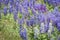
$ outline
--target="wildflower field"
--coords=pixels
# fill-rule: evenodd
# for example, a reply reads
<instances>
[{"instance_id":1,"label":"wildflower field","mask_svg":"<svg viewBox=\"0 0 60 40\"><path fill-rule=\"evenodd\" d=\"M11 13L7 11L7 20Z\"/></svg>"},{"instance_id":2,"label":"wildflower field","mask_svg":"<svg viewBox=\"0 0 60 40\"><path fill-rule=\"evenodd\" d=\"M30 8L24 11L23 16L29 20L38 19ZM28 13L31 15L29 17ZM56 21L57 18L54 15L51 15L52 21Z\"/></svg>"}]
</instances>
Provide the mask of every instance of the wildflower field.
<instances>
[{"instance_id":1,"label":"wildflower field","mask_svg":"<svg viewBox=\"0 0 60 40\"><path fill-rule=\"evenodd\" d=\"M0 40L60 40L60 0L0 0Z\"/></svg>"}]
</instances>

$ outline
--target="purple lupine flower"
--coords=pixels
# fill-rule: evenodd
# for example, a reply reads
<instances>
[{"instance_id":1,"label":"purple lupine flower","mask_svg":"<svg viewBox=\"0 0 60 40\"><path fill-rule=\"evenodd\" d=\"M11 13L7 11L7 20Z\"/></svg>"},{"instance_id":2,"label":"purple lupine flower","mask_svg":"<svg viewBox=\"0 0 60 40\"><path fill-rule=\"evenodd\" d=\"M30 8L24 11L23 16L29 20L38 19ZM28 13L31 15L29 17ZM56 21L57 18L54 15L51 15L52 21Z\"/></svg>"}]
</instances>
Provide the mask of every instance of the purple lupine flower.
<instances>
[{"instance_id":1,"label":"purple lupine flower","mask_svg":"<svg viewBox=\"0 0 60 40\"><path fill-rule=\"evenodd\" d=\"M24 9L23 14L23 16L27 16L30 15L28 9Z\"/></svg>"},{"instance_id":2,"label":"purple lupine flower","mask_svg":"<svg viewBox=\"0 0 60 40\"><path fill-rule=\"evenodd\" d=\"M18 19L18 24L23 25L24 22L24 18L20 19Z\"/></svg>"},{"instance_id":3,"label":"purple lupine flower","mask_svg":"<svg viewBox=\"0 0 60 40\"><path fill-rule=\"evenodd\" d=\"M58 7L55 7L53 13L51 14L55 15L55 18L52 19L54 19L53 22L55 21L56 25L58 25L56 24L60 22L60 13Z\"/></svg>"},{"instance_id":4,"label":"purple lupine flower","mask_svg":"<svg viewBox=\"0 0 60 40\"><path fill-rule=\"evenodd\" d=\"M57 28L59 32L60 30L60 23L57 23Z\"/></svg>"},{"instance_id":5,"label":"purple lupine flower","mask_svg":"<svg viewBox=\"0 0 60 40\"><path fill-rule=\"evenodd\" d=\"M46 4L46 2L51 5L56 6L60 5L60 0L44 0L45 2Z\"/></svg>"},{"instance_id":6,"label":"purple lupine flower","mask_svg":"<svg viewBox=\"0 0 60 40\"><path fill-rule=\"evenodd\" d=\"M35 23L35 21L34 17L31 17L30 20L30 24L32 27Z\"/></svg>"},{"instance_id":7,"label":"purple lupine flower","mask_svg":"<svg viewBox=\"0 0 60 40\"><path fill-rule=\"evenodd\" d=\"M20 0L16 0L16 2L20 3Z\"/></svg>"},{"instance_id":8,"label":"purple lupine flower","mask_svg":"<svg viewBox=\"0 0 60 40\"><path fill-rule=\"evenodd\" d=\"M19 4L18 0L15 2L15 8L18 12L19 6Z\"/></svg>"},{"instance_id":9,"label":"purple lupine flower","mask_svg":"<svg viewBox=\"0 0 60 40\"><path fill-rule=\"evenodd\" d=\"M13 6L11 5L9 5L9 13L12 13L13 11Z\"/></svg>"},{"instance_id":10,"label":"purple lupine flower","mask_svg":"<svg viewBox=\"0 0 60 40\"><path fill-rule=\"evenodd\" d=\"M17 16L18 12L16 10L15 8L13 12L15 22L18 18L18 14Z\"/></svg>"},{"instance_id":11,"label":"purple lupine flower","mask_svg":"<svg viewBox=\"0 0 60 40\"><path fill-rule=\"evenodd\" d=\"M28 0L23 0L23 1L22 5L24 9L28 9L29 4Z\"/></svg>"},{"instance_id":12,"label":"purple lupine flower","mask_svg":"<svg viewBox=\"0 0 60 40\"><path fill-rule=\"evenodd\" d=\"M14 0L9 0L10 5L13 5L14 4Z\"/></svg>"},{"instance_id":13,"label":"purple lupine flower","mask_svg":"<svg viewBox=\"0 0 60 40\"><path fill-rule=\"evenodd\" d=\"M3 10L4 10L4 15L7 15L7 7L5 6Z\"/></svg>"},{"instance_id":14,"label":"purple lupine flower","mask_svg":"<svg viewBox=\"0 0 60 40\"><path fill-rule=\"evenodd\" d=\"M5 5L8 5L9 1L10 0L5 0L3 1Z\"/></svg>"},{"instance_id":15,"label":"purple lupine flower","mask_svg":"<svg viewBox=\"0 0 60 40\"><path fill-rule=\"evenodd\" d=\"M20 3L19 8L20 14L21 12L24 17L27 15L29 15L29 13L28 9L25 9Z\"/></svg>"},{"instance_id":16,"label":"purple lupine flower","mask_svg":"<svg viewBox=\"0 0 60 40\"><path fill-rule=\"evenodd\" d=\"M29 2L29 6L30 8L33 7L34 4L36 0L30 0Z\"/></svg>"},{"instance_id":17,"label":"purple lupine flower","mask_svg":"<svg viewBox=\"0 0 60 40\"><path fill-rule=\"evenodd\" d=\"M0 0L0 3L4 3L4 0Z\"/></svg>"},{"instance_id":18,"label":"purple lupine flower","mask_svg":"<svg viewBox=\"0 0 60 40\"><path fill-rule=\"evenodd\" d=\"M33 7L34 7L35 10L38 10L38 7L42 4L36 3L35 3Z\"/></svg>"},{"instance_id":19,"label":"purple lupine flower","mask_svg":"<svg viewBox=\"0 0 60 40\"><path fill-rule=\"evenodd\" d=\"M44 4L35 4L34 7L34 9L39 11L40 12L46 12L47 8L46 10L46 5Z\"/></svg>"},{"instance_id":20,"label":"purple lupine flower","mask_svg":"<svg viewBox=\"0 0 60 40\"><path fill-rule=\"evenodd\" d=\"M48 32L49 26L48 22L47 24L46 22L44 28L45 26L45 32Z\"/></svg>"},{"instance_id":21,"label":"purple lupine flower","mask_svg":"<svg viewBox=\"0 0 60 40\"><path fill-rule=\"evenodd\" d=\"M3 0L0 0L0 4L2 1Z\"/></svg>"},{"instance_id":22,"label":"purple lupine flower","mask_svg":"<svg viewBox=\"0 0 60 40\"><path fill-rule=\"evenodd\" d=\"M58 7L55 7L52 13L53 14L57 17L58 16L60 16L60 13Z\"/></svg>"},{"instance_id":23,"label":"purple lupine flower","mask_svg":"<svg viewBox=\"0 0 60 40\"><path fill-rule=\"evenodd\" d=\"M23 7L20 3L19 8L20 13L23 13Z\"/></svg>"},{"instance_id":24,"label":"purple lupine flower","mask_svg":"<svg viewBox=\"0 0 60 40\"><path fill-rule=\"evenodd\" d=\"M26 25L30 27L30 20L26 20Z\"/></svg>"},{"instance_id":25,"label":"purple lupine flower","mask_svg":"<svg viewBox=\"0 0 60 40\"><path fill-rule=\"evenodd\" d=\"M29 4L28 0L23 0L24 3L22 3L23 9L23 14L26 15L28 14L29 16L29 13L28 8Z\"/></svg>"},{"instance_id":26,"label":"purple lupine flower","mask_svg":"<svg viewBox=\"0 0 60 40\"><path fill-rule=\"evenodd\" d=\"M54 26L55 25L56 17L52 12L48 12L47 16L48 18L47 19L49 23L50 21L51 19Z\"/></svg>"},{"instance_id":27,"label":"purple lupine flower","mask_svg":"<svg viewBox=\"0 0 60 40\"><path fill-rule=\"evenodd\" d=\"M39 25L40 23L45 21L45 18L43 13L41 13L36 16L36 20L38 23Z\"/></svg>"},{"instance_id":28,"label":"purple lupine flower","mask_svg":"<svg viewBox=\"0 0 60 40\"><path fill-rule=\"evenodd\" d=\"M33 26L35 22L33 21L35 20L30 20L30 25Z\"/></svg>"},{"instance_id":29,"label":"purple lupine flower","mask_svg":"<svg viewBox=\"0 0 60 40\"><path fill-rule=\"evenodd\" d=\"M40 15L40 22L44 22L45 20L45 16L42 12Z\"/></svg>"},{"instance_id":30,"label":"purple lupine flower","mask_svg":"<svg viewBox=\"0 0 60 40\"><path fill-rule=\"evenodd\" d=\"M26 29L21 26L20 29L20 35L23 40L27 40L27 33Z\"/></svg>"},{"instance_id":31,"label":"purple lupine flower","mask_svg":"<svg viewBox=\"0 0 60 40\"><path fill-rule=\"evenodd\" d=\"M32 13L35 17L37 15L36 11L32 6L31 8Z\"/></svg>"}]
</instances>

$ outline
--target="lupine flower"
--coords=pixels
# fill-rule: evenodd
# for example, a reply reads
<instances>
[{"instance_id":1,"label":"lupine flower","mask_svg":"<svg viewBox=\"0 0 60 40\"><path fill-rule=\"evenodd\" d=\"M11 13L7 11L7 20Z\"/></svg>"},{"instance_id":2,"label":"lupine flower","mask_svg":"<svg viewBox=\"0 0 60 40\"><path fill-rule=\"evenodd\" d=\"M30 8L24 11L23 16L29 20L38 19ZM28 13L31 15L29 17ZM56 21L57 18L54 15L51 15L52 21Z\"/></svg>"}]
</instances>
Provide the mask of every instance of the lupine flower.
<instances>
[{"instance_id":1,"label":"lupine flower","mask_svg":"<svg viewBox=\"0 0 60 40\"><path fill-rule=\"evenodd\" d=\"M29 26L30 26L30 21L28 20L26 20L26 25Z\"/></svg>"},{"instance_id":2,"label":"lupine flower","mask_svg":"<svg viewBox=\"0 0 60 40\"><path fill-rule=\"evenodd\" d=\"M23 11L23 7L20 3L19 8L20 13L23 13L22 9Z\"/></svg>"},{"instance_id":3,"label":"lupine flower","mask_svg":"<svg viewBox=\"0 0 60 40\"><path fill-rule=\"evenodd\" d=\"M23 40L27 40L27 32L25 28L21 27L20 28L20 35Z\"/></svg>"},{"instance_id":4,"label":"lupine flower","mask_svg":"<svg viewBox=\"0 0 60 40\"><path fill-rule=\"evenodd\" d=\"M18 14L17 16L18 12L16 10L15 8L13 12L15 22L18 18Z\"/></svg>"},{"instance_id":5,"label":"lupine flower","mask_svg":"<svg viewBox=\"0 0 60 40\"><path fill-rule=\"evenodd\" d=\"M29 13L28 9L24 9L23 14L25 17L27 15L28 17Z\"/></svg>"},{"instance_id":6,"label":"lupine flower","mask_svg":"<svg viewBox=\"0 0 60 40\"><path fill-rule=\"evenodd\" d=\"M57 28L59 32L60 30L60 23L57 23Z\"/></svg>"},{"instance_id":7,"label":"lupine flower","mask_svg":"<svg viewBox=\"0 0 60 40\"><path fill-rule=\"evenodd\" d=\"M48 32L49 26L48 22L47 24L46 22L44 28L45 28L45 32Z\"/></svg>"},{"instance_id":8,"label":"lupine flower","mask_svg":"<svg viewBox=\"0 0 60 40\"><path fill-rule=\"evenodd\" d=\"M52 12L48 12L47 16L48 18L49 23L50 21L51 19L54 26L55 25L56 17Z\"/></svg>"},{"instance_id":9,"label":"lupine flower","mask_svg":"<svg viewBox=\"0 0 60 40\"><path fill-rule=\"evenodd\" d=\"M28 0L23 0L22 7L23 5L23 8L27 10L29 5L29 4Z\"/></svg>"},{"instance_id":10,"label":"lupine flower","mask_svg":"<svg viewBox=\"0 0 60 40\"><path fill-rule=\"evenodd\" d=\"M45 33L45 28L44 25L45 27L44 23L41 23L40 28L40 33Z\"/></svg>"},{"instance_id":11,"label":"lupine flower","mask_svg":"<svg viewBox=\"0 0 60 40\"><path fill-rule=\"evenodd\" d=\"M13 5L14 4L14 0L9 0L10 5Z\"/></svg>"},{"instance_id":12,"label":"lupine flower","mask_svg":"<svg viewBox=\"0 0 60 40\"><path fill-rule=\"evenodd\" d=\"M15 8L18 12L19 6L19 2L17 0L15 3Z\"/></svg>"},{"instance_id":13,"label":"lupine flower","mask_svg":"<svg viewBox=\"0 0 60 40\"><path fill-rule=\"evenodd\" d=\"M20 0L16 0L16 2L20 3Z\"/></svg>"},{"instance_id":14,"label":"lupine flower","mask_svg":"<svg viewBox=\"0 0 60 40\"><path fill-rule=\"evenodd\" d=\"M33 7L34 7L35 10L38 10L38 7L41 5L39 3L35 3Z\"/></svg>"},{"instance_id":15,"label":"lupine flower","mask_svg":"<svg viewBox=\"0 0 60 40\"><path fill-rule=\"evenodd\" d=\"M33 7L34 4L36 0L30 0L29 2L29 6L30 8Z\"/></svg>"},{"instance_id":16,"label":"lupine flower","mask_svg":"<svg viewBox=\"0 0 60 40\"><path fill-rule=\"evenodd\" d=\"M12 13L13 11L13 6L11 4L9 7L9 12Z\"/></svg>"},{"instance_id":17,"label":"lupine flower","mask_svg":"<svg viewBox=\"0 0 60 40\"><path fill-rule=\"evenodd\" d=\"M24 8L21 4L19 5L20 9L19 7L20 14L21 12L24 17L27 15L29 15L29 13L28 9L24 9Z\"/></svg>"},{"instance_id":18,"label":"lupine flower","mask_svg":"<svg viewBox=\"0 0 60 40\"><path fill-rule=\"evenodd\" d=\"M50 21L49 26L48 33L48 37L51 37L51 33L54 31L54 27Z\"/></svg>"},{"instance_id":19,"label":"lupine flower","mask_svg":"<svg viewBox=\"0 0 60 40\"><path fill-rule=\"evenodd\" d=\"M46 4L46 2L51 5L56 6L60 5L60 0L44 0L45 2Z\"/></svg>"},{"instance_id":20,"label":"lupine flower","mask_svg":"<svg viewBox=\"0 0 60 40\"><path fill-rule=\"evenodd\" d=\"M0 0L0 4L2 1L3 0Z\"/></svg>"},{"instance_id":21,"label":"lupine flower","mask_svg":"<svg viewBox=\"0 0 60 40\"><path fill-rule=\"evenodd\" d=\"M36 39L38 37L39 33L39 29L36 27L34 27L34 38Z\"/></svg>"},{"instance_id":22,"label":"lupine flower","mask_svg":"<svg viewBox=\"0 0 60 40\"><path fill-rule=\"evenodd\" d=\"M40 15L40 22L44 22L45 20L45 16L42 12Z\"/></svg>"},{"instance_id":23,"label":"lupine flower","mask_svg":"<svg viewBox=\"0 0 60 40\"><path fill-rule=\"evenodd\" d=\"M5 6L3 10L4 10L4 15L7 15L7 7Z\"/></svg>"},{"instance_id":24,"label":"lupine flower","mask_svg":"<svg viewBox=\"0 0 60 40\"><path fill-rule=\"evenodd\" d=\"M8 5L9 1L10 0L4 0L4 4L7 5Z\"/></svg>"},{"instance_id":25,"label":"lupine flower","mask_svg":"<svg viewBox=\"0 0 60 40\"><path fill-rule=\"evenodd\" d=\"M46 5L44 4L35 4L34 7L34 9L39 11L42 12L46 12L47 8L46 10Z\"/></svg>"},{"instance_id":26,"label":"lupine flower","mask_svg":"<svg viewBox=\"0 0 60 40\"><path fill-rule=\"evenodd\" d=\"M50 24L49 22L49 29L52 33L54 31L54 27L51 22Z\"/></svg>"},{"instance_id":27,"label":"lupine flower","mask_svg":"<svg viewBox=\"0 0 60 40\"><path fill-rule=\"evenodd\" d=\"M53 13L55 16L54 20L55 20L55 24L56 24L58 31L60 30L59 28L60 18L60 13L57 6L56 8L55 6ZM53 21L53 22L54 22L54 21Z\"/></svg>"},{"instance_id":28,"label":"lupine flower","mask_svg":"<svg viewBox=\"0 0 60 40\"><path fill-rule=\"evenodd\" d=\"M39 25L40 23L45 21L45 18L43 13L41 13L36 16L36 20L38 23Z\"/></svg>"},{"instance_id":29,"label":"lupine flower","mask_svg":"<svg viewBox=\"0 0 60 40\"><path fill-rule=\"evenodd\" d=\"M18 19L18 24L23 25L24 22L24 18L20 19Z\"/></svg>"},{"instance_id":30,"label":"lupine flower","mask_svg":"<svg viewBox=\"0 0 60 40\"><path fill-rule=\"evenodd\" d=\"M35 23L34 17L33 19L31 16L30 20L30 24L32 27Z\"/></svg>"},{"instance_id":31,"label":"lupine flower","mask_svg":"<svg viewBox=\"0 0 60 40\"><path fill-rule=\"evenodd\" d=\"M60 13L58 7L55 7L52 13L53 14L57 17L58 16L60 16Z\"/></svg>"},{"instance_id":32,"label":"lupine flower","mask_svg":"<svg viewBox=\"0 0 60 40\"><path fill-rule=\"evenodd\" d=\"M32 13L35 17L37 15L36 11L32 6L31 8Z\"/></svg>"},{"instance_id":33,"label":"lupine flower","mask_svg":"<svg viewBox=\"0 0 60 40\"><path fill-rule=\"evenodd\" d=\"M24 3L22 3L23 9L23 14L25 15L29 15L29 13L28 8L29 4L28 0L23 0Z\"/></svg>"},{"instance_id":34,"label":"lupine flower","mask_svg":"<svg viewBox=\"0 0 60 40\"><path fill-rule=\"evenodd\" d=\"M34 24L34 20L30 20L30 25L33 26Z\"/></svg>"}]
</instances>

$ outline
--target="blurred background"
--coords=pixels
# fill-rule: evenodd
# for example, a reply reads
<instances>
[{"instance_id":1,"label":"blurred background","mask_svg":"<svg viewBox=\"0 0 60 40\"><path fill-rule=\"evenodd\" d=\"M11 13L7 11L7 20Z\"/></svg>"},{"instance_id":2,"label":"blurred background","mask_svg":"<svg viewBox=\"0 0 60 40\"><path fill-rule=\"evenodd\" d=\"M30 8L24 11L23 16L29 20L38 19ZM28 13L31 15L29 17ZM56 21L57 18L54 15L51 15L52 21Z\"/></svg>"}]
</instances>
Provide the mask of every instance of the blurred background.
<instances>
[{"instance_id":1,"label":"blurred background","mask_svg":"<svg viewBox=\"0 0 60 40\"><path fill-rule=\"evenodd\" d=\"M58 0L52 0L54 1L50 0L0 0L0 40L60 40L60 22L59 24L60 20L60 1ZM47 27L49 27L49 25L47 24L51 23L50 25L50 28L48 28L46 30L46 26L44 29L44 25L45 23ZM45 18L49 19L49 21L45 20ZM41 31L42 29L43 31ZM46 31L44 31L45 29ZM46 16L48 17L45 17ZM51 18L48 18L49 17ZM52 22L51 21L52 19Z\"/></svg>"}]
</instances>

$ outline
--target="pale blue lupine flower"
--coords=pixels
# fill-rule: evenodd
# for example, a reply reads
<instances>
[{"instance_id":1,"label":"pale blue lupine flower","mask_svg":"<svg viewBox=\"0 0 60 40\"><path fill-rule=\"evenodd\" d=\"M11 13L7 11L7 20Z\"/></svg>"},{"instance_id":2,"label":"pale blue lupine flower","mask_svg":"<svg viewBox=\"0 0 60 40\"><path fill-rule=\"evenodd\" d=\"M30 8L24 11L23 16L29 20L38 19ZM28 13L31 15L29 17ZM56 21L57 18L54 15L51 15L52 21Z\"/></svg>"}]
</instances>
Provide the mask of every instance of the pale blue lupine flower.
<instances>
[{"instance_id":1,"label":"pale blue lupine flower","mask_svg":"<svg viewBox=\"0 0 60 40\"><path fill-rule=\"evenodd\" d=\"M34 27L34 38L38 38L39 33L39 29L36 27Z\"/></svg>"},{"instance_id":2,"label":"pale blue lupine flower","mask_svg":"<svg viewBox=\"0 0 60 40\"><path fill-rule=\"evenodd\" d=\"M44 23L42 21L40 28L40 33L45 33Z\"/></svg>"},{"instance_id":3,"label":"pale blue lupine flower","mask_svg":"<svg viewBox=\"0 0 60 40\"><path fill-rule=\"evenodd\" d=\"M49 29L51 32L54 31L54 27L51 22L50 24L49 22Z\"/></svg>"},{"instance_id":4,"label":"pale blue lupine flower","mask_svg":"<svg viewBox=\"0 0 60 40\"><path fill-rule=\"evenodd\" d=\"M54 31L54 26L52 26L52 23L49 23L49 25L48 36L49 38L51 35L52 31Z\"/></svg>"}]
</instances>

